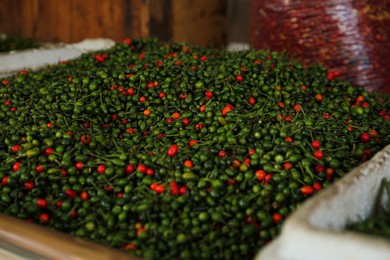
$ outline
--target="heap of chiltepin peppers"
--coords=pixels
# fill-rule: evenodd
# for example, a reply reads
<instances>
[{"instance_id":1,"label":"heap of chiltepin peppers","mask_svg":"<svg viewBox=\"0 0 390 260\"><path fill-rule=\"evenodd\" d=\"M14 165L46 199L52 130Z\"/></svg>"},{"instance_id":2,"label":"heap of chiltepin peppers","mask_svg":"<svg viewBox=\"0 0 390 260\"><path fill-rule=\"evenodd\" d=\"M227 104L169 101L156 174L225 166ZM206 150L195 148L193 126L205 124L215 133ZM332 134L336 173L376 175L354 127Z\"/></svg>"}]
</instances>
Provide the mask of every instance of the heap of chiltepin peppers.
<instances>
[{"instance_id":1,"label":"heap of chiltepin peppers","mask_svg":"<svg viewBox=\"0 0 390 260\"><path fill-rule=\"evenodd\" d=\"M36 48L40 47L40 43L34 40L20 37L15 35L4 35L0 33L0 53L4 52L8 52L14 50L19 50Z\"/></svg>"},{"instance_id":2,"label":"heap of chiltepin peppers","mask_svg":"<svg viewBox=\"0 0 390 260\"><path fill-rule=\"evenodd\" d=\"M307 69L277 53L255 50L231 53L224 50L204 49L183 44L159 42L155 39L126 40L110 49L91 54L36 72L22 71L15 77L2 80L0 91L0 180L0 210L7 214L111 247L124 249L137 256L159 259L214 258L236 259L253 257L258 250L277 235L284 220L297 205L334 181L390 143L390 108L389 97L376 95L337 79L338 74L316 65Z\"/></svg>"}]
</instances>

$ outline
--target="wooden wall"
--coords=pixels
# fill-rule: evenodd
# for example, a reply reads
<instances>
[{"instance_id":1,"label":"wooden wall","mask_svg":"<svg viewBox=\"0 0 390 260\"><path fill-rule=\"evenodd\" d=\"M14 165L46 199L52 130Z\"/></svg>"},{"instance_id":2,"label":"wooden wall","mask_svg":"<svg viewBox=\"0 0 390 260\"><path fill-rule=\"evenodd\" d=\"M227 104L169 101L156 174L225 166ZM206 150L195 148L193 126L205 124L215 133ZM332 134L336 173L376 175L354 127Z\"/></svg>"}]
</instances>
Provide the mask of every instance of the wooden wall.
<instances>
[{"instance_id":1,"label":"wooden wall","mask_svg":"<svg viewBox=\"0 0 390 260\"><path fill-rule=\"evenodd\" d=\"M105 37L118 41L128 37L136 38L141 37L158 37L164 40L184 41L203 46L226 46L226 20L227 4L225 0L0 0L0 32L18 35L48 42L64 42L68 43L80 41L86 38Z\"/></svg>"}]
</instances>

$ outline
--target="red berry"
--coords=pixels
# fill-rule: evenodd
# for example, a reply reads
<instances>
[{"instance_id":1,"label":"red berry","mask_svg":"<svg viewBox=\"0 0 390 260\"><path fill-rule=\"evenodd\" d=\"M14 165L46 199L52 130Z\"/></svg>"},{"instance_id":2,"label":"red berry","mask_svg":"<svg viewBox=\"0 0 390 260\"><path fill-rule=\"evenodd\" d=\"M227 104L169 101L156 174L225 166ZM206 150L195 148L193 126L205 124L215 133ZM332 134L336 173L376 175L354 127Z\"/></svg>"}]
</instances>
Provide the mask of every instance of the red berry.
<instances>
[{"instance_id":1,"label":"red berry","mask_svg":"<svg viewBox=\"0 0 390 260\"><path fill-rule=\"evenodd\" d=\"M202 123L199 123L195 124L195 129L197 130L201 130L203 128L203 124Z\"/></svg>"},{"instance_id":2,"label":"red berry","mask_svg":"<svg viewBox=\"0 0 390 260\"><path fill-rule=\"evenodd\" d=\"M244 163L250 166L251 162L251 159L250 158L246 158L243 163Z\"/></svg>"},{"instance_id":3,"label":"red berry","mask_svg":"<svg viewBox=\"0 0 390 260\"><path fill-rule=\"evenodd\" d=\"M102 164L98 166L97 171L100 175L101 174L105 173L107 167L103 164Z\"/></svg>"},{"instance_id":4,"label":"red berry","mask_svg":"<svg viewBox=\"0 0 390 260\"><path fill-rule=\"evenodd\" d=\"M272 217L275 224L278 224L283 217L282 215L278 213L274 213Z\"/></svg>"},{"instance_id":5,"label":"red berry","mask_svg":"<svg viewBox=\"0 0 390 260\"><path fill-rule=\"evenodd\" d=\"M231 178L227 180L227 184L230 185L234 185L235 184L235 180L232 178Z\"/></svg>"},{"instance_id":6,"label":"red berry","mask_svg":"<svg viewBox=\"0 0 390 260\"><path fill-rule=\"evenodd\" d=\"M179 188L176 182L175 181L171 181L170 184L170 191L171 195L175 196L179 195Z\"/></svg>"},{"instance_id":7,"label":"red berry","mask_svg":"<svg viewBox=\"0 0 390 260\"><path fill-rule=\"evenodd\" d=\"M226 151L222 150L220 152L219 150L218 156L223 157L225 157L227 155Z\"/></svg>"},{"instance_id":8,"label":"red berry","mask_svg":"<svg viewBox=\"0 0 390 260\"><path fill-rule=\"evenodd\" d=\"M151 183L150 185L150 189L154 191L155 191L156 187L160 184L156 183Z\"/></svg>"},{"instance_id":9,"label":"red berry","mask_svg":"<svg viewBox=\"0 0 390 260\"><path fill-rule=\"evenodd\" d=\"M74 190L71 190L69 189L65 191L65 194L70 198L74 198L78 195L77 194Z\"/></svg>"},{"instance_id":10,"label":"red berry","mask_svg":"<svg viewBox=\"0 0 390 260\"><path fill-rule=\"evenodd\" d=\"M324 170L325 170L323 165L321 165L319 164L315 166L315 172L318 173L324 172Z\"/></svg>"},{"instance_id":11,"label":"red berry","mask_svg":"<svg viewBox=\"0 0 390 260\"><path fill-rule=\"evenodd\" d=\"M168 156L172 158L173 157L177 154L178 150L178 146L176 144L172 144L169 148L167 152Z\"/></svg>"},{"instance_id":12,"label":"red berry","mask_svg":"<svg viewBox=\"0 0 390 260\"><path fill-rule=\"evenodd\" d=\"M206 100L210 100L213 96L213 92L208 90L206 90L205 93L205 98Z\"/></svg>"},{"instance_id":13,"label":"red berry","mask_svg":"<svg viewBox=\"0 0 390 260\"><path fill-rule=\"evenodd\" d=\"M180 186L179 193L181 195L185 194L188 190L189 189L185 186L182 186L181 188Z\"/></svg>"},{"instance_id":14,"label":"red berry","mask_svg":"<svg viewBox=\"0 0 390 260\"><path fill-rule=\"evenodd\" d=\"M15 162L12 167L13 171L15 172L19 170L21 165L21 162Z\"/></svg>"},{"instance_id":15,"label":"red berry","mask_svg":"<svg viewBox=\"0 0 390 260\"><path fill-rule=\"evenodd\" d=\"M63 175L65 178L67 175L67 170L65 168L61 168L63 169L60 169L60 171Z\"/></svg>"},{"instance_id":16,"label":"red berry","mask_svg":"<svg viewBox=\"0 0 390 260\"><path fill-rule=\"evenodd\" d=\"M371 138L370 134L366 133L362 133L360 136L360 141L364 143L365 143L369 142Z\"/></svg>"},{"instance_id":17,"label":"red berry","mask_svg":"<svg viewBox=\"0 0 390 260\"><path fill-rule=\"evenodd\" d=\"M152 82L148 82L147 84L147 88L153 88L154 87L154 83Z\"/></svg>"},{"instance_id":18,"label":"red berry","mask_svg":"<svg viewBox=\"0 0 390 260\"><path fill-rule=\"evenodd\" d=\"M113 187L110 185L108 185L104 187L104 190L108 192L112 192L113 191Z\"/></svg>"},{"instance_id":19,"label":"red berry","mask_svg":"<svg viewBox=\"0 0 390 260\"><path fill-rule=\"evenodd\" d=\"M50 219L50 218L49 214L45 213L43 213L39 215L39 220L44 223L48 223Z\"/></svg>"},{"instance_id":20,"label":"red berry","mask_svg":"<svg viewBox=\"0 0 390 260\"><path fill-rule=\"evenodd\" d=\"M118 114L115 113L111 115L111 119L114 120L114 121L119 119Z\"/></svg>"},{"instance_id":21,"label":"red berry","mask_svg":"<svg viewBox=\"0 0 390 260\"><path fill-rule=\"evenodd\" d=\"M184 118L182 121L182 123L186 126L188 126L190 124L190 120L188 118Z\"/></svg>"},{"instance_id":22,"label":"red berry","mask_svg":"<svg viewBox=\"0 0 390 260\"><path fill-rule=\"evenodd\" d=\"M323 116L325 119L329 119L330 117L331 116L327 113L323 114Z\"/></svg>"},{"instance_id":23,"label":"red berry","mask_svg":"<svg viewBox=\"0 0 390 260\"><path fill-rule=\"evenodd\" d=\"M8 184L8 180L9 176L4 176L2 179L2 183L1 181L2 185L2 186L6 186Z\"/></svg>"},{"instance_id":24,"label":"red berry","mask_svg":"<svg viewBox=\"0 0 390 260\"><path fill-rule=\"evenodd\" d=\"M320 160L323 158L323 152L320 150L318 150L313 153L314 157Z\"/></svg>"},{"instance_id":25,"label":"red berry","mask_svg":"<svg viewBox=\"0 0 390 260\"><path fill-rule=\"evenodd\" d=\"M378 137L378 133L375 129L371 129L369 132L370 136L373 138L377 138Z\"/></svg>"},{"instance_id":26,"label":"red berry","mask_svg":"<svg viewBox=\"0 0 390 260\"><path fill-rule=\"evenodd\" d=\"M254 105L256 104L256 99L254 97L250 97L248 100L248 103L253 106Z\"/></svg>"},{"instance_id":27,"label":"red berry","mask_svg":"<svg viewBox=\"0 0 390 260\"><path fill-rule=\"evenodd\" d=\"M149 176L155 175L154 174L154 170L151 168L147 168L146 173L145 174Z\"/></svg>"},{"instance_id":28,"label":"red berry","mask_svg":"<svg viewBox=\"0 0 390 260\"><path fill-rule=\"evenodd\" d=\"M40 208L46 208L48 203L47 202L45 199L39 199L36 201L36 205Z\"/></svg>"},{"instance_id":29,"label":"red berry","mask_svg":"<svg viewBox=\"0 0 390 260\"><path fill-rule=\"evenodd\" d=\"M32 181L28 181L24 183L24 187L28 190L31 190L35 187L35 183Z\"/></svg>"},{"instance_id":30,"label":"red berry","mask_svg":"<svg viewBox=\"0 0 390 260\"><path fill-rule=\"evenodd\" d=\"M242 81L243 79L244 78L240 75L237 75L236 78L237 81Z\"/></svg>"},{"instance_id":31,"label":"red berry","mask_svg":"<svg viewBox=\"0 0 390 260\"><path fill-rule=\"evenodd\" d=\"M317 102L322 102L323 100L323 95L319 93L317 93L314 98Z\"/></svg>"},{"instance_id":32,"label":"red berry","mask_svg":"<svg viewBox=\"0 0 390 260\"><path fill-rule=\"evenodd\" d=\"M133 42L132 41L130 38L127 38L123 40L123 43L129 45Z\"/></svg>"},{"instance_id":33,"label":"red berry","mask_svg":"<svg viewBox=\"0 0 390 260\"><path fill-rule=\"evenodd\" d=\"M313 184L313 186L314 190L319 191L322 189L322 185L319 183L317 182Z\"/></svg>"},{"instance_id":34,"label":"red berry","mask_svg":"<svg viewBox=\"0 0 390 260\"><path fill-rule=\"evenodd\" d=\"M316 140L311 143L311 144L314 150L315 148L316 150L320 148L321 147L321 143L318 141Z\"/></svg>"},{"instance_id":35,"label":"red berry","mask_svg":"<svg viewBox=\"0 0 390 260\"><path fill-rule=\"evenodd\" d=\"M256 153L256 150L255 149L251 149L248 153L249 157L250 156Z\"/></svg>"},{"instance_id":36,"label":"red berry","mask_svg":"<svg viewBox=\"0 0 390 260\"><path fill-rule=\"evenodd\" d=\"M197 142L199 141L192 139L187 142L188 146L192 147L193 146L199 143Z\"/></svg>"},{"instance_id":37,"label":"red berry","mask_svg":"<svg viewBox=\"0 0 390 260\"><path fill-rule=\"evenodd\" d=\"M80 141L84 144L86 145L90 143L91 141L91 137L88 135L83 135L80 137Z\"/></svg>"},{"instance_id":38,"label":"red berry","mask_svg":"<svg viewBox=\"0 0 390 260\"><path fill-rule=\"evenodd\" d=\"M135 166L132 164L127 164L125 169L125 173L128 174L129 174L135 171Z\"/></svg>"},{"instance_id":39,"label":"red berry","mask_svg":"<svg viewBox=\"0 0 390 260\"><path fill-rule=\"evenodd\" d=\"M56 207L59 208L61 208L62 204L62 200L58 200L56 203Z\"/></svg>"},{"instance_id":40,"label":"red berry","mask_svg":"<svg viewBox=\"0 0 390 260\"><path fill-rule=\"evenodd\" d=\"M131 134L134 134L135 132L135 130L134 129L130 127L131 128L127 128L126 131L127 132Z\"/></svg>"},{"instance_id":41,"label":"red berry","mask_svg":"<svg viewBox=\"0 0 390 260\"><path fill-rule=\"evenodd\" d=\"M181 116L182 115L178 112L174 112L172 115L172 116L174 120L178 120Z\"/></svg>"},{"instance_id":42,"label":"red berry","mask_svg":"<svg viewBox=\"0 0 390 260\"><path fill-rule=\"evenodd\" d=\"M37 171L35 172L42 173L43 171L43 169L41 165L37 165L35 169Z\"/></svg>"},{"instance_id":43,"label":"red berry","mask_svg":"<svg viewBox=\"0 0 390 260\"><path fill-rule=\"evenodd\" d=\"M165 189L163 185L159 184L155 187L155 191L158 193L163 193Z\"/></svg>"},{"instance_id":44,"label":"red berry","mask_svg":"<svg viewBox=\"0 0 390 260\"><path fill-rule=\"evenodd\" d=\"M46 156L52 155L54 151L54 149L49 147L50 148L45 149L45 152L44 152Z\"/></svg>"},{"instance_id":45,"label":"red berry","mask_svg":"<svg viewBox=\"0 0 390 260\"><path fill-rule=\"evenodd\" d=\"M82 191L84 192L81 192L80 196L81 200L86 201L89 199L89 195L87 191Z\"/></svg>"},{"instance_id":46,"label":"red berry","mask_svg":"<svg viewBox=\"0 0 390 260\"><path fill-rule=\"evenodd\" d=\"M82 170L83 168L83 163L81 162L76 162L75 164L75 168L78 170Z\"/></svg>"},{"instance_id":47,"label":"red berry","mask_svg":"<svg viewBox=\"0 0 390 260\"><path fill-rule=\"evenodd\" d=\"M143 164L139 164L138 167L137 167L140 172L145 173L146 173L147 169L147 167Z\"/></svg>"},{"instance_id":48,"label":"red berry","mask_svg":"<svg viewBox=\"0 0 390 260\"><path fill-rule=\"evenodd\" d=\"M314 191L313 187L309 186L304 186L302 187L301 188L301 192L305 195L309 195L313 193Z\"/></svg>"},{"instance_id":49,"label":"red berry","mask_svg":"<svg viewBox=\"0 0 390 260\"><path fill-rule=\"evenodd\" d=\"M16 153L20 150L21 146L22 145L17 144L15 145L13 145L11 149L12 152L15 153Z\"/></svg>"},{"instance_id":50,"label":"red berry","mask_svg":"<svg viewBox=\"0 0 390 260\"><path fill-rule=\"evenodd\" d=\"M300 104L295 104L293 107L294 111L297 112L301 111L301 107Z\"/></svg>"},{"instance_id":51,"label":"red berry","mask_svg":"<svg viewBox=\"0 0 390 260\"><path fill-rule=\"evenodd\" d=\"M131 243L127 243L129 244L122 245L121 247L126 250L130 249L131 250L136 250L137 248L137 246Z\"/></svg>"},{"instance_id":52,"label":"red berry","mask_svg":"<svg viewBox=\"0 0 390 260\"><path fill-rule=\"evenodd\" d=\"M78 213L76 209L73 209L71 213L71 216L73 219L77 217L78 215Z\"/></svg>"},{"instance_id":53,"label":"red berry","mask_svg":"<svg viewBox=\"0 0 390 260\"><path fill-rule=\"evenodd\" d=\"M128 95L132 96L135 95L135 91L134 88L129 88L129 90L128 88L126 92L127 94Z\"/></svg>"},{"instance_id":54,"label":"red berry","mask_svg":"<svg viewBox=\"0 0 390 260\"><path fill-rule=\"evenodd\" d=\"M266 172L263 170L257 170L255 173L256 176L259 181L264 181L266 177Z\"/></svg>"},{"instance_id":55,"label":"red berry","mask_svg":"<svg viewBox=\"0 0 390 260\"><path fill-rule=\"evenodd\" d=\"M285 162L284 164L283 162L282 168L288 170L289 170L293 167L291 163L289 162Z\"/></svg>"}]
</instances>

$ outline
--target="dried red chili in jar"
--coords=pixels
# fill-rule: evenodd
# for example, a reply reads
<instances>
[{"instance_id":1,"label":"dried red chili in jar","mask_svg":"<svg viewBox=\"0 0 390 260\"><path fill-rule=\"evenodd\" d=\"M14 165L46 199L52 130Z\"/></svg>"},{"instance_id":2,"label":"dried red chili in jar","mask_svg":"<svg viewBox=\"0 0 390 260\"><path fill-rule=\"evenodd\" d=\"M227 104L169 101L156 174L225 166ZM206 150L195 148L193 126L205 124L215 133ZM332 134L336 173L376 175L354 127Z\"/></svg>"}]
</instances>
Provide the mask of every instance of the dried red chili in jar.
<instances>
[{"instance_id":1,"label":"dried red chili in jar","mask_svg":"<svg viewBox=\"0 0 390 260\"><path fill-rule=\"evenodd\" d=\"M332 70L340 71L340 78L350 81L357 85L365 86L367 90L390 94L390 2L379 0L330 0L326 1L320 0L253 0L251 8L251 24L250 41L252 46L259 49L268 49L286 52L290 56L300 59L304 65L318 63Z\"/></svg>"}]
</instances>

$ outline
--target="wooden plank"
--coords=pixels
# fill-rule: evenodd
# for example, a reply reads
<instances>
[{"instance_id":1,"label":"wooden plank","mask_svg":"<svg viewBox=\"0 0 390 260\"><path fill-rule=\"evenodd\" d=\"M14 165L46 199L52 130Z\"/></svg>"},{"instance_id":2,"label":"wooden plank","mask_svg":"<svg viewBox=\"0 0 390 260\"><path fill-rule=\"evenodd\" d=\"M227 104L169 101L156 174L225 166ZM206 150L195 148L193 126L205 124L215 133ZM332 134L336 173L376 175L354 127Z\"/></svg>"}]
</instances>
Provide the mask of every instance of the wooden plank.
<instances>
[{"instance_id":1,"label":"wooden plank","mask_svg":"<svg viewBox=\"0 0 390 260\"><path fill-rule=\"evenodd\" d=\"M69 22L70 31L70 35L69 40L72 42L77 42L82 40L86 38L93 38L100 34L100 31L103 25L103 21L101 17L99 17L102 8L101 6L105 4L106 0L100 1L97 6L96 1L92 0L85 0L81 1L77 0L70 0L69 11L69 15L71 18Z\"/></svg>"},{"instance_id":2,"label":"wooden plank","mask_svg":"<svg viewBox=\"0 0 390 260\"><path fill-rule=\"evenodd\" d=\"M19 27L17 29L20 35L24 37L37 39L38 40L46 40L44 39L38 39L35 34L37 30L39 27L37 23L36 17L38 17L39 4L39 0L30 0L32 1L25 0L21 0L17 8L17 12L19 13L18 18L13 21L14 22L19 24Z\"/></svg>"},{"instance_id":3,"label":"wooden plank","mask_svg":"<svg viewBox=\"0 0 390 260\"><path fill-rule=\"evenodd\" d=\"M105 30L108 30L108 38L110 38L117 42L121 42L123 39L127 37L125 34L124 22L126 13L125 12L124 8L126 5L127 0L112 0L110 9L112 14L110 22L111 26Z\"/></svg>"},{"instance_id":4,"label":"wooden plank","mask_svg":"<svg viewBox=\"0 0 390 260\"><path fill-rule=\"evenodd\" d=\"M228 27L227 38L228 42L232 42L249 43L249 26L250 8L251 0L228 0L227 29Z\"/></svg>"},{"instance_id":5,"label":"wooden plank","mask_svg":"<svg viewBox=\"0 0 390 260\"><path fill-rule=\"evenodd\" d=\"M134 38L156 36L163 40L186 41L192 44L198 44L202 46L211 46L218 47L225 44L226 34L226 0L161 0L157 1L149 0L63 0L59 1L47 0L1 0L0 20L1 29L9 33L17 33L25 37L33 37L39 40L50 41L76 42L87 38L106 37L119 41L126 37Z\"/></svg>"},{"instance_id":6,"label":"wooden plank","mask_svg":"<svg viewBox=\"0 0 390 260\"><path fill-rule=\"evenodd\" d=\"M49 0L21 0L17 1L7 0L1 0L1 12L0 17L1 31L10 34L14 34L43 41L59 41L68 37L68 16L67 14L68 0L61 0L60 5L58 2Z\"/></svg>"},{"instance_id":7,"label":"wooden plank","mask_svg":"<svg viewBox=\"0 0 390 260\"><path fill-rule=\"evenodd\" d=\"M226 18L227 8L227 2L223 0L172 0L173 25L173 40L178 42L185 41L191 44L198 44L204 47L208 46L213 47L218 47L226 45L226 26L227 22Z\"/></svg>"},{"instance_id":8,"label":"wooden plank","mask_svg":"<svg viewBox=\"0 0 390 260\"><path fill-rule=\"evenodd\" d=\"M151 3L150 0L131 0L131 11L130 15L132 16L132 23L131 25L133 37L137 38L144 37L149 37L150 34L149 25L150 16L149 7Z\"/></svg>"},{"instance_id":9,"label":"wooden plank","mask_svg":"<svg viewBox=\"0 0 390 260\"><path fill-rule=\"evenodd\" d=\"M19 34L20 36L20 29L22 26L22 20L20 19L16 19L16 17L20 17L21 15L19 11L19 5L21 4L16 1L8 0L1 0L0 3L0 32L8 34ZM23 0L22 5L24 2Z\"/></svg>"},{"instance_id":10,"label":"wooden plank","mask_svg":"<svg viewBox=\"0 0 390 260\"><path fill-rule=\"evenodd\" d=\"M137 2L139 2L138 8L135 8L133 13L134 17L138 17L139 23L140 32L140 36L138 37L149 37L150 32L149 27L150 16L149 7L151 2L149 1L151 0L142 0Z\"/></svg>"},{"instance_id":11,"label":"wooden plank","mask_svg":"<svg viewBox=\"0 0 390 260\"><path fill-rule=\"evenodd\" d=\"M3 244L7 244L15 256L25 256L21 259L91 259L114 260L135 260L139 258L134 257L129 254L93 243L65 234L25 221L0 214L0 242ZM7 259L0 256L1 259Z\"/></svg>"},{"instance_id":12,"label":"wooden plank","mask_svg":"<svg viewBox=\"0 0 390 260\"><path fill-rule=\"evenodd\" d=\"M123 6L126 1L122 0L103 0L99 1L93 0L86 0L82 1L76 0L70 0L69 9L69 15L71 18L69 22L70 36L71 41L79 41L86 38L107 37L119 42L124 36L124 14Z\"/></svg>"},{"instance_id":13,"label":"wooden plank","mask_svg":"<svg viewBox=\"0 0 390 260\"><path fill-rule=\"evenodd\" d=\"M150 4L150 19L149 23L150 35L152 37L157 37L161 40L167 41L172 39L173 32L172 29L172 0L162 0L156 1Z\"/></svg>"},{"instance_id":14,"label":"wooden plank","mask_svg":"<svg viewBox=\"0 0 390 260\"><path fill-rule=\"evenodd\" d=\"M38 0L38 2L32 7L35 12L30 19L30 23L34 26L33 30L33 34L34 38L45 41L52 42L56 42L67 41L69 37L68 17L67 13L68 5L68 0L63 0L60 2L48 0Z\"/></svg>"},{"instance_id":15,"label":"wooden plank","mask_svg":"<svg viewBox=\"0 0 390 260\"><path fill-rule=\"evenodd\" d=\"M59 5L57 1L53 1L51 2L56 2L57 4L54 8L55 11L52 14L56 16L56 20L55 33L57 39L56 42L72 42L70 38L70 20L69 11L70 5L69 7L70 1L68 0L61 0L60 4Z\"/></svg>"},{"instance_id":16,"label":"wooden plank","mask_svg":"<svg viewBox=\"0 0 390 260\"><path fill-rule=\"evenodd\" d=\"M149 0L69 0L54 1L52 0L0 0L0 30L6 33L18 34L24 37L32 37L39 40L53 42L65 42L67 43L80 41L86 38L107 37L119 42L126 37L149 37L150 33L150 14L149 9L153 2Z\"/></svg>"}]
</instances>

